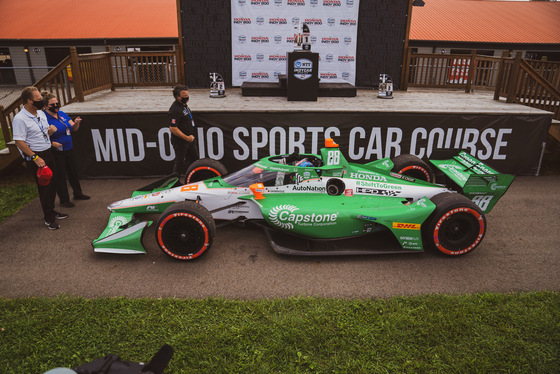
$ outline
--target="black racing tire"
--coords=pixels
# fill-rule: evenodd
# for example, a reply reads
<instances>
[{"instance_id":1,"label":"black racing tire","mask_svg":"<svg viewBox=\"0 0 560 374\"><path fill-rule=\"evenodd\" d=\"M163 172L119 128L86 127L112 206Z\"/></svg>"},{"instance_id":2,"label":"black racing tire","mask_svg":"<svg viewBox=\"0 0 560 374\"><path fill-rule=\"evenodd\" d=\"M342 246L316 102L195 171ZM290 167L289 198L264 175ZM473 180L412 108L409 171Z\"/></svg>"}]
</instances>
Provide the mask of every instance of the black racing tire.
<instances>
[{"instance_id":1,"label":"black racing tire","mask_svg":"<svg viewBox=\"0 0 560 374\"><path fill-rule=\"evenodd\" d=\"M185 261L197 258L206 253L212 244L216 229L215 223L213 218L207 209L199 204L191 201L184 201L172 205L165 210L161 215L158 220L155 232L157 243L164 253L176 259Z\"/></svg>"},{"instance_id":2,"label":"black racing tire","mask_svg":"<svg viewBox=\"0 0 560 374\"><path fill-rule=\"evenodd\" d=\"M393 158L392 161L394 165L392 171L396 173L400 174L432 183L435 182L435 177L433 172L427 163L418 157L410 154L403 154Z\"/></svg>"},{"instance_id":3,"label":"black racing tire","mask_svg":"<svg viewBox=\"0 0 560 374\"><path fill-rule=\"evenodd\" d=\"M227 170L224 165L220 162L209 158L203 158L192 163L187 170L186 174L185 183L186 184L192 183L227 174Z\"/></svg>"},{"instance_id":4,"label":"black racing tire","mask_svg":"<svg viewBox=\"0 0 560 374\"><path fill-rule=\"evenodd\" d=\"M426 246L436 250L441 254L453 256L466 254L475 249L481 242L485 234L487 226L485 216L479 207L466 197L457 193L445 192L436 195L430 199L436 206L434 211L422 226Z\"/></svg>"},{"instance_id":5,"label":"black racing tire","mask_svg":"<svg viewBox=\"0 0 560 374\"><path fill-rule=\"evenodd\" d=\"M328 195L334 196L338 196L345 192L345 184L342 180L335 178L331 178L327 183L326 187Z\"/></svg>"}]
</instances>

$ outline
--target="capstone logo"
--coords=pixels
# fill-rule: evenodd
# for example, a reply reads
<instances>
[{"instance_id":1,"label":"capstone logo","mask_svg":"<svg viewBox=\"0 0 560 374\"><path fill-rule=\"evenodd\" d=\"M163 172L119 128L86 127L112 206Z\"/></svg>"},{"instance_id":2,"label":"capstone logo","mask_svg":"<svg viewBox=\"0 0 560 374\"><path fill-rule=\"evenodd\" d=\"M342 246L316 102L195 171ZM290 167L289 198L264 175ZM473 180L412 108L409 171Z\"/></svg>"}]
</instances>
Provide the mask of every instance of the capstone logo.
<instances>
[{"instance_id":1,"label":"capstone logo","mask_svg":"<svg viewBox=\"0 0 560 374\"><path fill-rule=\"evenodd\" d=\"M339 7L342 5L340 0L323 0L323 7Z\"/></svg>"},{"instance_id":2,"label":"capstone logo","mask_svg":"<svg viewBox=\"0 0 560 374\"><path fill-rule=\"evenodd\" d=\"M234 55L234 61L252 61L251 55Z\"/></svg>"},{"instance_id":3,"label":"capstone logo","mask_svg":"<svg viewBox=\"0 0 560 374\"><path fill-rule=\"evenodd\" d=\"M293 205L287 204L273 207L269 212L268 216L272 224L286 230L292 230L295 225L300 226L328 226L335 225L338 217L338 213L318 214L314 213L310 214L296 214L299 208Z\"/></svg>"},{"instance_id":4,"label":"capstone logo","mask_svg":"<svg viewBox=\"0 0 560 374\"><path fill-rule=\"evenodd\" d=\"M344 37L344 44L347 45L351 44L352 40L352 38L347 36L348 37Z\"/></svg>"},{"instance_id":5,"label":"capstone logo","mask_svg":"<svg viewBox=\"0 0 560 374\"><path fill-rule=\"evenodd\" d=\"M340 25L343 26L355 26L357 25L357 21L353 19L341 19L339 22Z\"/></svg>"},{"instance_id":6,"label":"capstone logo","mask_svg":"<svg viewBox=\"0 0 560 374\"><path fill-rule=\"evenodd\" d=\"M287 5L290 6L305 6L305 0L287 0Z\"/></svg>"},{"instance_id":7,"label":"capstone logo","mask_svg":"<svg viewBox=\"0 0 560 374\"><path fill-rule=\"evenodd\" d=\"M256 60L259 62L263 62L264 60L264 54L260 53L257 53L256 56Z\"/></svg>"},{"instance_id":8,"label":"capstone logo","mask_svg":"<svg viewBox=\"0 0 560 374\"><path fill-rule=\"evenodd\" d=\"M321 41L322 44L339 44L339 39L336 37L325 37L327 38L322 38Z\"/></svg>"},{"instance_id":9,"label":"capstone logo","mask_svg":"<svg viewBox=\"0 0 560 374\"><path fill-rule=\"evenodd\" d=\"M320 79L330 80L338 78L336 73L321 73L320 75Z\"/></svg>"},{"instance_id":10,"label":"capstone logo","mask_svg":"<svg viewBox=\"0 0 560 374\"><path fill-rule=\"evenodd\" d=\"M338 62L342 62L346 63L350 62L354 62L355 58L354 56L338 56Z\"/></svg>"},{"instance_id":11,"label":"capstone logo","mask_svg":"<svg viewBox=\"0 0 560 374\"><path fill-rule=\"evenodd\" d=\"M269 43L269 38L264 36L258 36L254 37L251 37L251 43L253 43L264 44Z\"/></svg>"},{"instance_id":12,"label":"capstone logo","mask_svg":"<svg viewBox=\"0 0 560 374\"><path fill-rule=\"evenodd\" d=\"M322 19L312 18L306 18L304 22L309 25L322 25Z\"/></svg>"},{"instance_id":13,"label":"capstone logo","mask_svg":"<svg viewBox=\"0 0 560 374\"><path fill-rule=\"evenodd\" d=\"M328 26L332 26L331 27L335 25L336 21L335 18L329 17L327 20L327 21Z\"/></svg>"},{"instance_id":14,"label":"capstone logo","mask_svg":"<svg viewBox=\"0 0 560 374\"><path fill-rule=\"evenodd\" d=\"M269 74L266 72L254 72L251 74L251 78L254 79L269 79Z\"/></svg>"},{"instance_id":15,"label":"capstone logo","mask_svg":"<svg viewBox=\"0 0 560 374\"><path fill-rule=\"evenodd\" d=\"M256 22L258 25L262 25L264 22L264 17L260 16L256 17Z\"/></svg>"},{"instance_id":16,"label":"capstone logo","mask_svg":"<svg viewBox=\"0 0 560 374\"><path fill-rule=\"evenodd\" d=\"M234 24L251 24L251 19L249 18L245 18L241 17L239 18L234 18Z\"/></svg>"},{"instance_id":17,"label":"capstone logo","mask_svg":"<svg viewBox=\"0 0 560 374\"><path fill-rule=\"evenodd\" d=\"M260 6L268 6L269 4L269 0L251 0L251 5Z\"/></svg>"},{"instance_id":18,"label":"capstone logo","mask_svg":"<svg viewBox=\"0 0 560 374\"><path fill-rule=\"evenodd\" d=\"M269 20L269 24L274 25L283 25L287 24L287 19L285 18L270 18Z\"/></svg>"},{"instance_id":19,"label":"capstone logo","mask_svg":"<svg viewBox=\"0 0 560 374\"><path fill-rule=\"evenodd\" d=\"M285 55L269 55L269 61L286 61L287 59Z\"/></svg>"},{"instance_id":20,"label":"capstone logo","mask_svg":"<svg viewBox=\"0 0 560 374\"><path fill-rule=\"evenodd\" d=\"M246 41L246 37L245 35L241 35L238 37L238 41L240 44L244 44Z\"/></svg>"}]
</instances>

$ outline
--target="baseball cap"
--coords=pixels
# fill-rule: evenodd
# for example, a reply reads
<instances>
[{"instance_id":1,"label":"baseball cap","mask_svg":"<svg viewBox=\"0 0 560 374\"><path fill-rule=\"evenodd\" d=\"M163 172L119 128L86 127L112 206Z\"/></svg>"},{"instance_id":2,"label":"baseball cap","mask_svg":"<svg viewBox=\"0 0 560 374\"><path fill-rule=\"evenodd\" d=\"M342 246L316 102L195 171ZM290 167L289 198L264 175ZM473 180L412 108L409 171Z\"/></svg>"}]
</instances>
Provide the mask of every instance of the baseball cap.
<instances>
[{"instance_id":1,"label":"baseball cap","mask_svg":"<svg viewBox=\"0 0 560 374\"><path fill-rule=\"evenodd\" d=\"M45 186L49 184L51 179L53 175L52 170L47 166L43 166L45 167L38 168L37 173L38 182L41 186Z\"/></svg>"}]
</instances>

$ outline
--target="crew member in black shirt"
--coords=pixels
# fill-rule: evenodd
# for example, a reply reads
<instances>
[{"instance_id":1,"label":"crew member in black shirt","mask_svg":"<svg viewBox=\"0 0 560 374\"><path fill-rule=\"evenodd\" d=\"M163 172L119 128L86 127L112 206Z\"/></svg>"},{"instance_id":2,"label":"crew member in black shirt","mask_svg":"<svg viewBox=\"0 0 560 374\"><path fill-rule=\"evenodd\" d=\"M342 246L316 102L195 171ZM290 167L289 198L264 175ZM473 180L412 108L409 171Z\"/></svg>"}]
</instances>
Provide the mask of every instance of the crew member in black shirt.
<instances>
[{"instance_id":1,"label":"crew member in black shirt","mask_svg":"<svg viewBox=\"0 0 560 374\"><path fill-rule=\"evenodd\" d=\"M195 124L190 110L187 104L189 98L188 87L183 85L178 85L173 88L173 93L175 100L168 111L169 121L169 127L172 135L171 140L175 153L173 172L179 174L179 178L186 174L187 169L189 164L199 159L198 148L195 139Z\"/></svg>"}]
</instances>

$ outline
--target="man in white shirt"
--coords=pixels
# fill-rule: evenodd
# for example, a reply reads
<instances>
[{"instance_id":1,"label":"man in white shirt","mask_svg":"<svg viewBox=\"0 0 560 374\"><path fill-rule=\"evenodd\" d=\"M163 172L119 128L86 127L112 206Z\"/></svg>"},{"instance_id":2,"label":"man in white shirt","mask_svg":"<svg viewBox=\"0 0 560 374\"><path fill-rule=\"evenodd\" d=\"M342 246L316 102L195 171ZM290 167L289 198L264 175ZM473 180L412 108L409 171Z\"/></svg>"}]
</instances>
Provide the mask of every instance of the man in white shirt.
<instances>
[{"instance_id":1,"label":"man in white shirt","mask_svg":"<svg viewBox=\"0 0 560 374\"><path fill-rule=\"evenodd\" d=\"M41 204L44 215L45 224L51 231L60 228L55 220L67 218L67 214L59 213L54 210L55 205L56 189L53 181L45 185L39 182L37 175L37 169L47 166L51 169L53 173L56 173L55 161L51 151L51 143L49 135L57 129L53 126L49 127L46 116L41 109L44 107L44 102L41 94L36 87L25 87L22 92L23 109L17 113L13 120L12 126L13 132L13 138L22 155L26 162L27 168L32 174L37 185Z\"/></svg>"}]
</instances>

